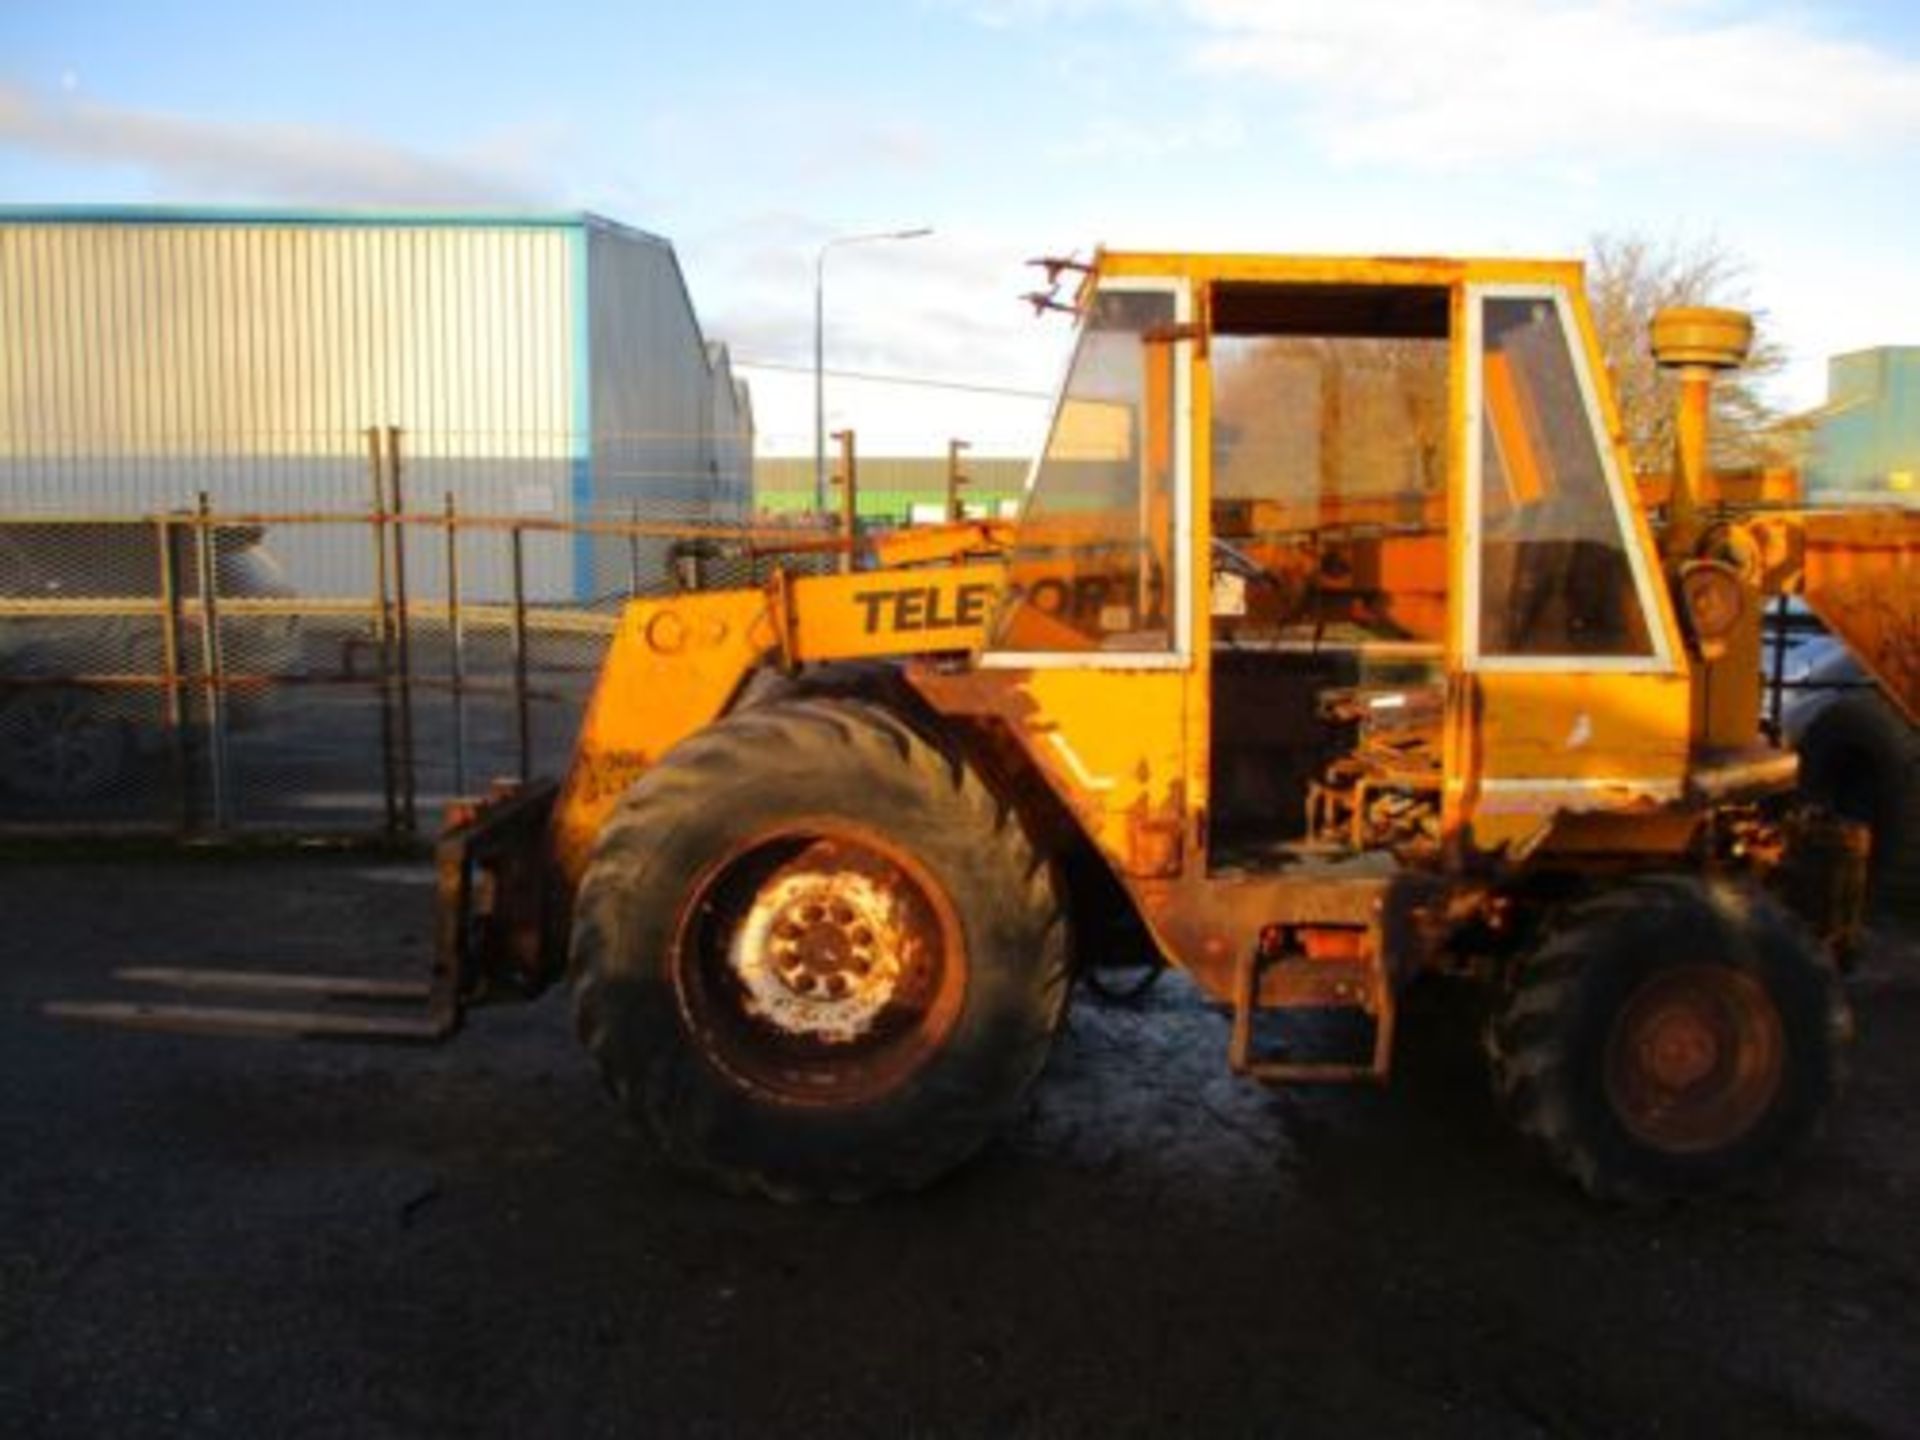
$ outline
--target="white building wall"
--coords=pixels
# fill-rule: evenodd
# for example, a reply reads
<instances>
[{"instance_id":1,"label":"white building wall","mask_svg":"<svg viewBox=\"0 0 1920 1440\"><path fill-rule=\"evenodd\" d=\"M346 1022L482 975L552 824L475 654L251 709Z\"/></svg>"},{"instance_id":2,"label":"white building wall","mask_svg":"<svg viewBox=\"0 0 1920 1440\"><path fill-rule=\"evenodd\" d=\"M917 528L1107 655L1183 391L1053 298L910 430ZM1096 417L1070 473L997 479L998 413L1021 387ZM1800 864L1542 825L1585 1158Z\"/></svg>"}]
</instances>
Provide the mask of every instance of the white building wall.
<instances>
[{"instance_id":1,"label":"white building wall","mask_svg":"<svg viewBox=\"0 0 1920 1440\"><path fill-rule=\"evenodd\" d=\"M0 220L0 491L9 510L104 513L186 507L204 490L222 511L353 513L371 503L366 427L401 427L409 508L439 508L448 490L464 511L564 510L573 420L572 274L567 230L553 225L355 223L306 217L279 222L182 218L44 222ZM287 526L267 543L309 593L365 593L372 565L363 528ZM437 547L419 546L418 583L437 584Z\"/></svg>"},{"instance_id":2,"label":"white building wall","mask_svg":"<svg viewBox=\"0 0 1920 1440\"><path fill-rule=\"evenodd\" d=\"M739 414L716 414L717 398L736 399L729 367L710 356L668 243L589 216L373 216L303 212L215 213L146 210L63 213L0 210L0 509L54 514L142 512L191 506L203 490L221 511L363 514L371 502L366 428L401 428L408 509L440 511L449 492L462 513L706 522L740 513L719 491L745 479L752 447L738 438ZM281 527L266 541L303 592L362 596L373 582L364 526ZM628 547L530 533L525 548L535 598L586 598L626 588ZM476 530L462 541L463 583L476 599L505 594L505 537ZM409 545L409 577L422 594L444 586L444 545L424 532ZM658 579L656 554L641 578Z\"/></svg>"}]
</instances>

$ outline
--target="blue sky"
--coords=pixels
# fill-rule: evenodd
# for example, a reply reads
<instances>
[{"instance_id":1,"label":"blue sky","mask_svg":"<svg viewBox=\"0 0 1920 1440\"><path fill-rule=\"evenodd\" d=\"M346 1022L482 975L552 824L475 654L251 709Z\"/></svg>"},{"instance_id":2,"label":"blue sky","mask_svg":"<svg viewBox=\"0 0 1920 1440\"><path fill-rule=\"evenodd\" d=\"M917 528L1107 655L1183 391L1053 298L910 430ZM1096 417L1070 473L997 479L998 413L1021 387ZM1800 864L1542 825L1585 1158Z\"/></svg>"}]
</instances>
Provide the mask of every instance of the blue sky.
<instances>
[{"instance_id":1,"label":"blue sky","mask_svg":"<svg viewBox=\"0 0 1920 1440\"><path fill-rule=\"evenodd\" d=\"M1794 356L1781 399L1817 403L1830 352L1920 338L1920 7L1898 3L1785 4L1762 0L906 0L888 3L364 4L0 3L0 200L519 205L594 209L673 239L707 329L748 359L808 361L811 262L823 238L847 231L929 223L933 238L836 253L828 270L832 365L1046 389L1061 356L1062 326L1033 322L1014 297L1030 285L1025 256L1092 246L1577 254L1596 230L1726 244L1750 261L1750 290ZM833 403L863 430L1018 431L1031 405L841 384ZM805 380L755 373L764 429L805 429Z\"/></svg>"}]
</instances>

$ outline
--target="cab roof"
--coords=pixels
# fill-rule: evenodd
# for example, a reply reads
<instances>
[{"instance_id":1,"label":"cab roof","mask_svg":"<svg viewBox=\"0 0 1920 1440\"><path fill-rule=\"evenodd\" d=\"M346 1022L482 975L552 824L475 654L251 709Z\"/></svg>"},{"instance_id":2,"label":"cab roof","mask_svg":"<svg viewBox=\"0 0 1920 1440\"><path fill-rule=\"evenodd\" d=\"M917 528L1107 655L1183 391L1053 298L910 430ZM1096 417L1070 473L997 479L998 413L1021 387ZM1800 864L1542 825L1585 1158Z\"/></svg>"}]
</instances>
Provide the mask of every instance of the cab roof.
<instances>
[{"instance_id":1,"label":"cab roof","mask_svg":"<svg viewBox=\"0 0 1920 1440\"><path fill-rule=\"evenodd\" d=\"M1088 277L1180 277L1202 282L1239 281L1274 283L1400 286L1453 286L1459 284L1562 284L1578 289L1584 285L1584 264L1577 259L1352 255L1293 255L1242 253L1100 251L1096 251Z\"/></svg>"}]
</instances>

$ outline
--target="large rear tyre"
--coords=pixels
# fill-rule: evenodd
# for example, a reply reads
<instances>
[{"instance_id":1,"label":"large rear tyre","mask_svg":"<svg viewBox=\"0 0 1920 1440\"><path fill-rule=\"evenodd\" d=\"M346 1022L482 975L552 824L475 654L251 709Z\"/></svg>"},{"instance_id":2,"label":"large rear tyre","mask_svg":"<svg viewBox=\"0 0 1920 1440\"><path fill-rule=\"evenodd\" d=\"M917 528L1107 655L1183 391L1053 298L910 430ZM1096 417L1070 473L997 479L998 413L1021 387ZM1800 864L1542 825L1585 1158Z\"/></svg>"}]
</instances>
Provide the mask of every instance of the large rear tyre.
<instances>
[{"instance_id":1,"label":"large rear tyre","mask_svg":"<svg viewBox=\"0 0 1920 1440\"><path fill-rule=\"evenodd\" d=\"M1751 1186L1765 1179L1814 1132L1838 1090L1847 1011L1833 971L1801 928L1773 902L1750 890L1675 877L1633 881L1571 909L1517 974L1488 1030L1495 1091L1515 1127L1590 1193L1605 1200L1645 1203Z\"/></svg>"},{"instance_id":2,"label":"large rear tyre","mask_svg":"<svg viewBox=\"0 0 1920 1440\"><path fill-rule=\"evenodd\" d=\"M1799 742L1802 794L1846 818L1868 825L1872 838L1870 873L1874 907L1889 916L1920 917L1920 734L1878 691L1860 691L1841 696L1819 713Z\"/></svg>"},{"instance_id":3,"label":"large rear tyre","mask_svg":"<svg viewBox=\"0 0 1920 1440\"><path fill-rule=\"evenodd\" d=\"M673 1159L726 1185L786 1199L851 1199L924 1185L968 1158L1010 1119L1045 1060L1069 984L1065 936L1052 872L1013 812L972 773L881 708L846 699L782 702L740 713L681 744L629 791L604 830L578 895L571 954L577 1030L617 1099Z\"/></svg>"}]
</instances>

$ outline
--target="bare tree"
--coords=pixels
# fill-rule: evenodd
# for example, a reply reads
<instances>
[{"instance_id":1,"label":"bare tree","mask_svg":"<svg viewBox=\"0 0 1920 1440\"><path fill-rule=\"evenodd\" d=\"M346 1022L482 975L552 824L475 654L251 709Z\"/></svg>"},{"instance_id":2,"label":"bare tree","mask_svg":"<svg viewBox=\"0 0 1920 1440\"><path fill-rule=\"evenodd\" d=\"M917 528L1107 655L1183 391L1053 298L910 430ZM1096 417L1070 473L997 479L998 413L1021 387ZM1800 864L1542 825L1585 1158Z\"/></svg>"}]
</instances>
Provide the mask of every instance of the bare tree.
<instances>
[{"instance_id":1,"label":"bare tree","mask_svg":"<svg viewBox=\"0 0 1920 1440\"><path fill-rule=\"evenodd\" d=\"M1729 468L1782 463L1790 458L1790 445L1777 412L1762 393L1765 382L1780 371L1787 360L1784 348L1768 333L1765 311L1753 308L1747 288L1748 265L1742 257L1717 241L1656 243L1638 234L1600 234L1591 239L1586 281L1599 340L1609 368L1636 471L1664 473L1672 468L1674 379L1654 363L1649 344L1649 326L1655 312L1668 306L1711 305L1750 310L1755 318L1755 340L1746 365L1716 385L1712 464Z\"/></svg>"}]
</instances>

